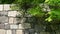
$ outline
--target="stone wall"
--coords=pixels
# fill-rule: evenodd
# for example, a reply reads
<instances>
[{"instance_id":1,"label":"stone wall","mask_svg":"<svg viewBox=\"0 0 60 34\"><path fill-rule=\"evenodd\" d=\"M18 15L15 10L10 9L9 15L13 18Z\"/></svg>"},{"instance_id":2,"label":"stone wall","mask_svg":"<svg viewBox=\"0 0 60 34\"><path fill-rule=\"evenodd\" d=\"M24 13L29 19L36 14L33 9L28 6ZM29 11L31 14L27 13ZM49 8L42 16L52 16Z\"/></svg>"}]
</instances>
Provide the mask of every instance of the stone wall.
<instances>
[{"instance_id":1,"label":"stone wall","mask_svg":"<svg viewBox=\"0 0 60 34\"><path fill-rule=\"evenodd\" d=\"M10 7L13 5L11 4L0 4L0 34L23 34L23 28L21 23L20 25L22 19L20 18L15 17L20 14L21 15L18 11L19 10L12 10ZM17 24L18 22L19 24Z\"/></svg>"}]
</instances>

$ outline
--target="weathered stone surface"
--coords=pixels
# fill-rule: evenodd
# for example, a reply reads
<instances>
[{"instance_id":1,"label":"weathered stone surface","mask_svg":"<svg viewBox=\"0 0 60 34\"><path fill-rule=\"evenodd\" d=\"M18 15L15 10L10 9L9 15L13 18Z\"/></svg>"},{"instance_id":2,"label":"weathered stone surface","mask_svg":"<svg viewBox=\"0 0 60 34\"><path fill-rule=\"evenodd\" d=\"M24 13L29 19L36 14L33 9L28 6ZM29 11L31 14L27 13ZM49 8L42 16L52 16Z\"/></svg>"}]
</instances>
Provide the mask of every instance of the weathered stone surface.
<instances>
[{"instance_id":1,"label":"weathered stone surface","mask_svg":"<svg viewBox=\"0 0 60 34\"><path fill-rule=\"evenodd\" d=\"M25 13L24 17L32 17L32 15L27 13Z\"/></svg>"},{"instance_id":2,"label":"weathered stone surface","mask_svg":"<svg viewBox=\"0 0 60 34\"><path fill-rule=\"evenodd\" d=\"M17 11L8 11L8 16L15 17L16 17Z\"/></svg>"},{"instance_id":3,"label":"weathered stone surface","mask_svg":"<svg viewBox=\"0 0 60 34\"><path fill-rule=\"evenodd\" d=\"M11 10L10 5L11 4L4 4L3 7L4 5L4 10L7 10L5 11L10 10Z\"/></svg>"},{"instance_id":4,"label":"weathered stone surface","mask_svg":"<svg viewBox=\"0 0 60 34\"><path fill-rule=\"evenodd\" d=\"M0 23L8 23L8 17L2 16L0 18Z\"/></svg>"},{"instance_id":5,"label":"weathered stone surface","mask_svg":"<svg viewBox=\"0 0 60 34\"><path fill-rule=\"evenodd\" d=\"M26 29L31 28L31 27L30 23L23 23L22 26Z\"/></svg>"},{"instance_id":6,"label":"weathered stone surface","mask_svg":"<svg viewBox=\"0 0 60 34\"><path fill-rule=\"evenodd\" d=\"M6 11L0 11L0 16L8 16L8 12Z\"/></svg>"},{"instance_id":7,"label":"weathered stone surface","mask_svg":"<svg viewBox=\"0 0 60 34\"><path fill-rule=\"evenodd\" d=\"M21 21L21 19L19 18L14 18L14 24L20 23Z\"/></svg>"},{"instance_id":8,"label":"weathered stone surface","mask_svg":"<svg viewBox=\"0 0 60 34\"><path fill-rule=\"evenodd\" d=\"M10 29L10 25L8 24L6 24L5 27L6 30L9 30Z\"/></svg>"},{"instance_id":9,"label":"weathered stone surface","mask_svg":"<svg viewBox=\"0 0 60 34\"><path fill-rule=\"evenodd\" d=\"M16 34L23 34L23 30L16 30Z\"/></svg>"},{"instance_id":10,"label":"weathered stone surface","mask_svg":"<svg viewBox=\"0 0 60 34\"><path fill-rule=\"evenodd\" d=\"M6 30L6 34L12 34L12 31L10 30Z\"/></svg>"},{"instance_id":11,"label":"weathered stone surface","mask_svg":"<svg viewBox=\"0 0 60 34\"><path fill-rule=\"evenodd\" d=\"M4 24L0 24L0 29L4 29L5 25L4 27Z\"/></svg>"},{"instance_id":12,"label":"weathered stone surface","mask_svg":"<svg viewBox=\"0 0 60 34\"><path fill-rule=\"evenodd\" d=\"M14 18L10 17L9 19L9 23L12 24L14 23Z\"/></svg>"},{"instance_id":13,"label":"weathered stone surface","mask_svg":"<svg viewBox=\"0 0 60 34\"><path fill-rule=\"evenodd\" d=\"M29 23L25 23L26 19L27 21L26 17L31 17L31 15L29 14L22 15L25 13L21 11L16 12L18 11L12 11L10 7L10 4L3 4L5 5L0 5L0 21L1 25L0 23L0 29L6 29L4 30L0 30L0 34L16 34L14 33L19 34L23 34L23 30L22 29L26 28L24 29L31 28ZM17 32L14 31L15 29L16 31ZM23 16L24 16L24 17L23 18ZM23 23L25 24L22 24Z\"/></svg>"},{"instance_id":14,"label":"weathered stone surface","mask_svg":"<svg viewBox=\"0 0 60 34\"><path fill-rule=\"evenodd\" d=\"M0 34L5 34L6 31L4 29L0 29Z\"/></svg>"},{"instance_id":15,"label":"weathered stone surface","mask_svg":"<svg viewBox=\"0 0 60 34\"><path fill-rule=\"evenodd\" d=\"M19 24L19 29L24 29L22 25L23 24Z\"/></svg>"},{"instance_id":16,"label":"weathered stone surface","mask_svg":"<svg viewBox=\"0 0 60 34\"><path fill-rule=\"evenodd\" d=\"M1 3L0 7L0 11L4 10L3 9L3 5Z\"/></svg>"},{"instance_id":17,"label":"weathered stone surface","mask_svg":"<svg viewBox=\"0 0 60 34\"><path fill-rule=\"evenodd\" d=\"M12 24L11 26L10 24L10 29L18 29L18 25L16 25Z\"/></svg>"}]
</instances>

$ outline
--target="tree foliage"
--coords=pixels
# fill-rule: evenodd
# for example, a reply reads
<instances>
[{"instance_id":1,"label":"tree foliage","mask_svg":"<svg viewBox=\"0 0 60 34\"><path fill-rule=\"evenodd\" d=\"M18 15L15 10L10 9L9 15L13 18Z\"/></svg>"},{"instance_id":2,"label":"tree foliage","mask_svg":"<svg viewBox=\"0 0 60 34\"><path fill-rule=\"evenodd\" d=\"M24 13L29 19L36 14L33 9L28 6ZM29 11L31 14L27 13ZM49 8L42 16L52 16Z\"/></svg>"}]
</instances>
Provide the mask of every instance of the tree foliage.
<instances>
[{"instance_id":1,"label":"tree foliage","mask_svg":"<svg viewBox=\"0 0 60 34\"><path fill-rule=\"evenodd\" d=\"M10 4L14 2L16 0L0 0L0 4Z\"/></svg>"},{"instance_id":2,"label":"tree foliage","mask_svg":"<svg viewBox=\"0 0 60 34\"><path fill-rule=\"evenodd\" d=\"M60 24L60 0L15 0L15 2L14 3L18 5L15 5L19 7L16 7L20 9L18 10L23 10L28 13L35 17L37 17L38 21L41 21L36 23L39 23L39 25L44 24L42 25L47 25L49 31L49 27L50 28L53 30L55 30L59 28L55 25Z\"/></svg>"}]
</instances>

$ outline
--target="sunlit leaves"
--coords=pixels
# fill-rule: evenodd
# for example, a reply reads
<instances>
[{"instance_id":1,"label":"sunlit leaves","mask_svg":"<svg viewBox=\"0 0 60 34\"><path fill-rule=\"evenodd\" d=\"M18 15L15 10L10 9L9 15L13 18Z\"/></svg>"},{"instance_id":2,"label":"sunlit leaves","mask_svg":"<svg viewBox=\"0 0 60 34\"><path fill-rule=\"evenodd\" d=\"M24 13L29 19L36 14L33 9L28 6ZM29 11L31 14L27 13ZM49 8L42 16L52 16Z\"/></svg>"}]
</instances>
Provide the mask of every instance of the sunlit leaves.
<instances>
[{"instance_id":1,"label":"sunlit leaves","mask_svg":"<svg viewBox=\"0 0 60 34\"><path fill-rule=\"evenodd\" d=\"M16 6L16 4L12 4L14 5L11 5L11 9L14 10L19 10L19 6Z\"/></svg>"},{"instance_id":2,"label":"sunlit leaves","mask_svg":"<svg viewBox=\"0 0 60 34\"><path fill-rule=\"evenodd\" d=\"M45 2L48 2L50 0L45 0Z\"/></svg>"},{"instance_id":3,"label":"sunlit leaves","mask_svg":"<svg viewBox=\"0 0 60 34\"><path fill-rule=\"evenodd\" d=\"M44 13L43 14L40 8L40 7L37 6L37 7L32 8L28 10L28 14L29 13L34 16L42 16Z\"/></svg>"},{"instance_id":4,"label":"sunlit leaves","mask_svg":"<svg viewBox=\"0 0 60 34\"><path fill-rule=\"evenodd\" d=\"M60 1L60 0L49 0L47 3L50 5L54 5L52 6L56 5L59 5ZM47 1L48 0L46 0L46 1Z\"/></svg>"},{"instance_id":5,"label":"sunlit leaves","mask_svg":"<svg viewBox=\"0 0 60 34\"><path fill-rule=\"evenodd\" d=\"M53 20L52 19L51 17L53 16L49 16L49 17L44 20L49 22Z\"/></svg>"},{"instance_id":6,"label":"sunlit leaves","mask_svg":"<svg viewBox=\"0 0 60 34\"><path fill-rule=\"evenodd\" d=\"M57 10L53 9L55 10L53 10L50 12L47 13L51 15L49 16L53 16L50 18L54 19L55 18L59 20L60 20L60 10L59 9Z\"/></svg>"},{"instance_id":7,"label":"sunlit leaves","mask_svg":"<svg viewBox=\"0 0 60 34\"><path fill-rule=\"evenodd\" d=\"M41 9L43 10L42 8L45 8L43 7L41 8L41 7L39 7L38 5L44 3L48 4L49 7L49 9L51 9L50 12L48 12L49 16L46 18L46 21L49 21L49 22L52 21L54 18L60 19L60 8L59 7L60 6L60 0L16 0L15 3L17 3L19 7L20 10L21 8L27 11L27 12L30 13L31 15L33 15L33 16L41 16L44 15L46 13L41 11ZM17 8L16 6L15 8ZM52 8L51 7L52 6ZM46 6L47 6L47 5ZM27 7L28 7L28 8ZM27 9L27 10L26 9ZM58 9L59 9L59 10Z\"/></svg>"}]
</instances>

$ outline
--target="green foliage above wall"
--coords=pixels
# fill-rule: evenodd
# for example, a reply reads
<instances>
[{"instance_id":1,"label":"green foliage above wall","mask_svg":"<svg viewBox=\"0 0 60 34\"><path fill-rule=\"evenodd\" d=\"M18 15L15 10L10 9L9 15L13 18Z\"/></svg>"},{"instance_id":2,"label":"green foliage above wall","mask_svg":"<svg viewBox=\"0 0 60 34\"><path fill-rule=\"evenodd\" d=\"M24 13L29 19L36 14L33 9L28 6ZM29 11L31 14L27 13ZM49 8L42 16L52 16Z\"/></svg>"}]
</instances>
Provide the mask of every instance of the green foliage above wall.
<instances>
[{"instance_id":1,"label":"green foliage above wall","mask_svg":"<svg viewBox=\"0 0 60 34\"><path fill-rule=\"evenodd\" d=\"M0 0L0 4L10 4L14 2L16 0Z\"/></svg>"},{"instance_id":2,"label":"green foliage above wall","mask_svg":"<svg viewBox=\"0 0 60 34\"><path fill-rule=\"evenodd\" d=\"M28 13L37 18L37 21L40 21L36 23L39 25L45 25L43 24L47 25L47 29L50 30L53 29L51 30L56 30L57 27L57 29L59 28L55 25L60 24L60 0L16 0L12 3L17 4L15 7L17 9L18 7L19 10L23 10L23 11ZM35 24L33 23L32 23L33 25ZM14 7L13 6L13 8L14 8ZM52 29L50 29L50 28L51 28Z\"/></svg>"},{"instance_id":3,"label":"green foliage above wall","mask_svg":"<svg viewBox=\"0 0 60 34\"><path fill-rule=\"evenodd\" d=\"M45 20L45 21L49 21L50 22L51 21L55 18L59 20L60 18L60 0L15 0L14 3L18 5L15 5L19 7L17 8L24 10L29 13L29 11L31 15L39 17L41 16L42 18L42 15L46 15L44 14L48 15L49 13L49 15ZM50 19L51 20L49 20L49 19Z\"/></svg>"}]
</instances>

